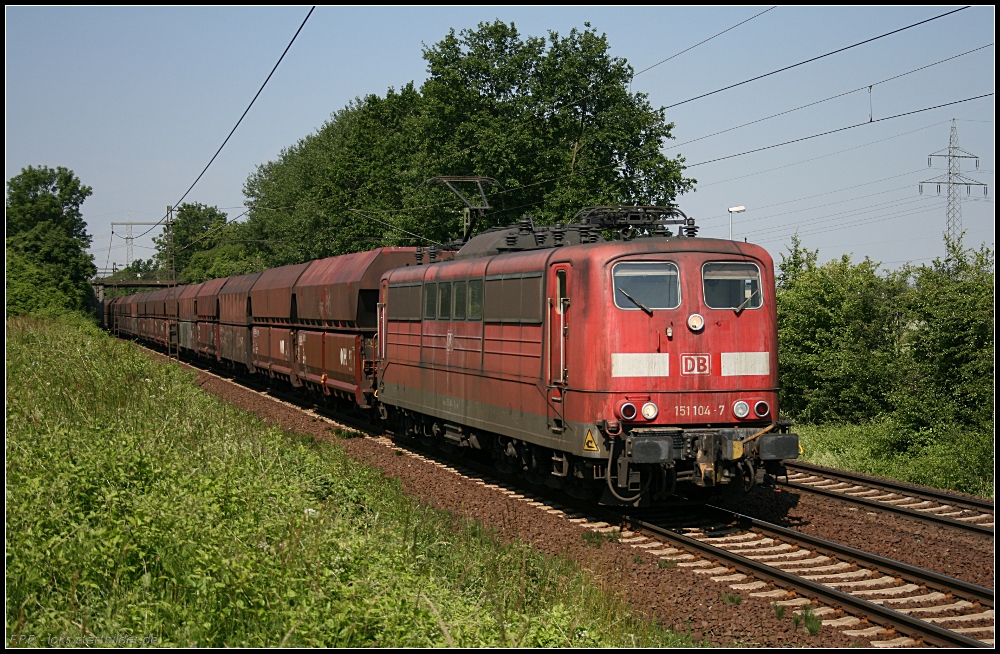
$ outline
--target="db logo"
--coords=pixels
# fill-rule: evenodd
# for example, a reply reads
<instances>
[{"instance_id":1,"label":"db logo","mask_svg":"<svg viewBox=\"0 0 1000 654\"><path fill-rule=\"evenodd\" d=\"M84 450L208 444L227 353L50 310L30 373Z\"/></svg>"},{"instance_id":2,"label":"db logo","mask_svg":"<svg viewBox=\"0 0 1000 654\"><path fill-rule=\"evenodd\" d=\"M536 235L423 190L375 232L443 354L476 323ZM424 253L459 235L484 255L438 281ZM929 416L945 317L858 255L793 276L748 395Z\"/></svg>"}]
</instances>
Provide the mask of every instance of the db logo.
<instances>
[{"instance_id":1,"label":"db logo","mask_svg":"<svg viewBox=\"0 0 1000 654\"><path fill-rule=\"evenodd\" d=\"M681 366L683 375L705 375L710 374L710 354L681 354Z\"/></svg>"}]
</instances>

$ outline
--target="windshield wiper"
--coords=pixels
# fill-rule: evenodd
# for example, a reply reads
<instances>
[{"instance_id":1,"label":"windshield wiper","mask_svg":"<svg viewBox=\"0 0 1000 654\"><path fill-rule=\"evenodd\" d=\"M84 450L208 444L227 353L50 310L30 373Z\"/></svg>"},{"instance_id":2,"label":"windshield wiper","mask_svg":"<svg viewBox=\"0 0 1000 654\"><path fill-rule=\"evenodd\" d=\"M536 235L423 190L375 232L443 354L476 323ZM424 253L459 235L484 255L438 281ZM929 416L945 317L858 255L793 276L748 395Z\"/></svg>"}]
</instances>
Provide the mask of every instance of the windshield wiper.
<instances>
[{"instance_id":1,"label":"windshield wiper","mask_svg":"<svg viewBox=\"0 0 1000 654\"><path fill-rule=\"evenodd\" d=\"M756 290L739 305L739 307L735 308L734 311L737 316L741 314L748 302L750 302L753 297L761 290L759 288Z\"/></svg>"},{"instance_id":2,"label":"windshield wiper","mask_svg":"<svg viewBox=\"0 0 1000 654\"><path fill-rule=\"evenodd\" d=\"M652 310L650 309L623 290L621 287L617 287L617 290L621 292L624 296L635 304L646 313L650 316L654 316Z\"/></svg>"}]
</instances>

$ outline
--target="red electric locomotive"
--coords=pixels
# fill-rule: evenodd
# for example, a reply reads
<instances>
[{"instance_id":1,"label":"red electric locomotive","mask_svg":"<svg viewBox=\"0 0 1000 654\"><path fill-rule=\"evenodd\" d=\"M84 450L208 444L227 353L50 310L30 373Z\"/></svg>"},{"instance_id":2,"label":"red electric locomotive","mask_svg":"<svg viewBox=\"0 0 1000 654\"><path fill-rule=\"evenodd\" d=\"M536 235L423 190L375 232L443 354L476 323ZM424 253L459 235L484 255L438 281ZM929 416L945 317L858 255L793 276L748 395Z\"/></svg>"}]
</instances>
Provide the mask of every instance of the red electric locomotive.
<instances>
[{"instance_id":1,"label":"red electric locomotive","mask_svg":"<svg viewBox=\"0 0 1000 654\"><path fill-rule=\"evenodd\" d=\"M798 438L778 416L777 337L772 258L757 245L697 237L693 220L668 207L602 207L581 211L573 224L537 227L526 216L515 226L487 231L448 251L391 247L118 300L107 312L121 331L165 344L173 315L177 318L181 352L199 354L335 398L384 421L397 438L417 438L445 449L483 450L501 470L606 503L646 505L676 494L742 493L764 474L779 474L782 460L798 457Z\"/></svg>"},{"instance_id":2,"label":"red electric locomotive","mask_svg":"<svg viewBox=\"0 0 1000 654\"><path fill-rule=\"evenodd\" d=\"M751 487L760 471L779 472L781 460L798 456L798 439L778 418L777 337L772 258L761 247L731 241L695 238L696 227L674 209L653 207L615 207L584 210L573 225L536 228L526 217L519 226L480 234L459 250L451 261L389 271L382 280L379 328L378 399L383 412L403 434L490 451L501 469L516 471L579 495L591 496L598 483L608 504L656 501L675 493L678 482L739 493ZM623 240L605 241L601 233L611 229L623 232ZM671 235L669 225L678 225L681 234Z\"/></svg>"}]
</instances>

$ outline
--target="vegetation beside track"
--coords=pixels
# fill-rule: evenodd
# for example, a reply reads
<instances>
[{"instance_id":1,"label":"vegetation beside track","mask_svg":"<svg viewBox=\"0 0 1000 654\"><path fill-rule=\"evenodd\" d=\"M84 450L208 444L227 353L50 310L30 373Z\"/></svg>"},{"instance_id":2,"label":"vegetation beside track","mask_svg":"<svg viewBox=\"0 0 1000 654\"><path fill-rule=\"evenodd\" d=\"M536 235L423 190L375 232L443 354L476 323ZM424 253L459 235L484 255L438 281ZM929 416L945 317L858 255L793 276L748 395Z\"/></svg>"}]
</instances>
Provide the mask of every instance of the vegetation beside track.
<instances>
[{"instance_id":1,"label":"vegetation beside track","mask_svg":"<svg viewBox=\"0 0 1000 654\"><path fill-rule=\"evenodd\" d=\"M420 506L378 470L351 460L334 444L285 433L205 393L193 383L193 375L173 365L154 362L136 348L109 337L82 318L18 318L7 322L6 636L9 642L82 644L127 636L159 644L212 646L297 645L324 646L634 646L691 645L691 640L632 617L615 582L598 580L566 560L542 555L523 544L504 544L478 525Z\"/></svg>"},{"instance_id":2,"label":"vegetation beside track","mask_svg":"<svg viewBox=\"0 0 1000 654\"><path fill-rule=\"evenodd\" d=\"M961 241L946 241L947 255L928 264L884 274L870 259L856 265L846 257L819 266L816 251L803 248L795 238L780 263L777 293L781 411L795 420L809 462L989 497L994 495L994 251L984 245L977 250L964 248Z\"/></svg>"},{"instance_id":3,"label":"vegetation beside track","mask_svg":"<svg viewBox=\"0 0 1000 654\"><path fill-rule=\"evenodd\" d=\"M795 425L804 451L801 460L822 465L943 489L954 490L988 498L994 497L993 469L994 451L992 440L988 434L973 432L962 426L937 426L920 431L915 437L911 429L891 419L886 419L855 425Z\"/></svg>"}]
</instances>

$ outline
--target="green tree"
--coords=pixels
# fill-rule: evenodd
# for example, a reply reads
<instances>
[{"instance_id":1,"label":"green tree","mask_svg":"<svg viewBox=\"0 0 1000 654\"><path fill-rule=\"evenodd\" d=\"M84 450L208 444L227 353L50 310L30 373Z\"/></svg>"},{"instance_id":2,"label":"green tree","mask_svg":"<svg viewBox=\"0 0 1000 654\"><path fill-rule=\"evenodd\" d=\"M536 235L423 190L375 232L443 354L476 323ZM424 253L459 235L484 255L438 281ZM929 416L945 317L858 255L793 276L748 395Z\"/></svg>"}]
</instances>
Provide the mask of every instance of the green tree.
<instances>
[{"instance_id":1,"label":"green tree","mask_svg":"<svg viewBox=\"0 0 1000 654\"><path fill-rule=\"evenodd\" d=\"M868 259L856 265L846 256L822 265L816 265L816 252L801 248L796 238L788 255L783 255L779 268L779 285L777 295L779 353L782 411L794 417L810 421L862 421L893 411L891 399L901 371L899 363L903 297L906 292L907 271L885 275L879 274L879 264Z\"/></svg>"},{"instance_id":2,"label":"green tree","mask_svg":"<svg viewBox=\"0 0 1000 654\"><path fill-rule=\"evenodd\" d=\"M319 130L283 151L277 159L260 166L244 187L252 206L247 223L241 229L249 251L270 266L390 244L428 244L414 234L442 243L460 234L461 204L442 187L424 184L426 179L439 175L486 175L497 179L501 187L489 189L492 210L480 228L511 222L527 211L540 223L568 222L579 209L594 204L670 204L679 194L693 188L694 180L683 177L682 160L667 159L660 151L672 132L663 109L653 109L645 95L627 91L633 70L624 59L611 56L607 39L589 27L564 36L522 37L513 25L498 21L448 35L423 51L430 78L418 89L412 84L359 99L337 113Z\"/></svg>"},{"instance_id":3,"label":"green tree","mask_svg":"<svg viewBox=\"0 0 1000 654\"><path fill-rule=\"evenodd\" d=\"M170 274L171 235L173 239L174 266L179 279L185 280L184 272L192 258L196 253L213 249L218 242L221 231L227 222L227 215L217 207L196 203L185 203L178 206L171 225L165 226L161 235L153 239L157 249L156 258L163 273Z\"/></svg>"},{"instance_id":4,"label":"green tree","mask_svg":"<svg viewBox=\"0 0 1000 654\"><path fill-rule=\"evenodd\" d=\"M184 283L198 283L211 279L257 272L265 268L259 258L248 258L247 253L240 243L228 242L223 241L212 249L198 252L193 255L185 268L181 278Z\"/></svg>"},{"instance_id":5,"label":"green tree","mask_svg":"<svg viewBox=\"0 0 1000 654\"><path fill-rule=\"evenodd\" d=\"M918 428L947 423L975 427L993 433L994 403L995 256L993 250L983 245L978 251L964 248L961 239L954 241L948 239L946 256L913 270L913 285L906 302L906 323L903 337L907 368L896 394L896 403L904 423Z\"/></svg>"},{"instance_id":6,"label":"green tree","mask_svg":"<svg viewBox=\"0 0 1000 654\"><path fill-rule=\"evenodd\" d=\"M73 307L74 299L66 294L58 283L58 277L43 264L39 264L15 249L8 247L6 251L5 271L6 287L6 318L38 312L60 312Z\"/></svg>"},{"instance_id":7,"label":"green tree","mask_svg":"<svg viewBox=\"0 0 1000 654\"><path fill-rule=\"evenodd\" d=\"M796 283L803 273L812 272L817 268L818 250L810 250L804 247L797 232L792 236L791 243L787 255L782 253L777 273L776 283L780 290L790 289Z\"/></svg>"},{"instance_id":8,"label":"green tree","mask_svg":"<svg viewBox=\"0 0 1000 654\"><path fill-rule=\"evenodd\" d=\"M93 193L69 169L28 166L6 183L6 245L8 259L15 253L12 279L8 279L7 290L11 292L11 281L32 278L42 279L58 293L46 295L45 306L51 307L52 297L65 298L64 309L83 310L88 307L92 294L89 280L96 272L92 256L85 251L91 242L81 211L82 202ZM36 297L31 293L25 294L18 291L17 312L29 312L36 309L26 298ZM7 311L11 315L9 301Z\"/></svg>"}]
</instances>

